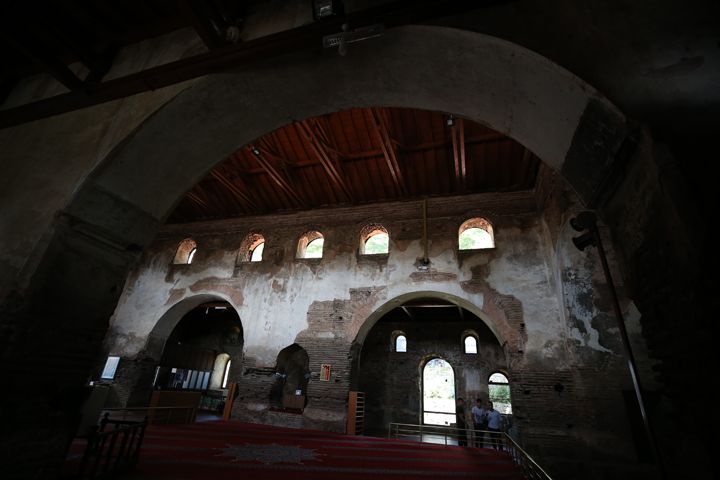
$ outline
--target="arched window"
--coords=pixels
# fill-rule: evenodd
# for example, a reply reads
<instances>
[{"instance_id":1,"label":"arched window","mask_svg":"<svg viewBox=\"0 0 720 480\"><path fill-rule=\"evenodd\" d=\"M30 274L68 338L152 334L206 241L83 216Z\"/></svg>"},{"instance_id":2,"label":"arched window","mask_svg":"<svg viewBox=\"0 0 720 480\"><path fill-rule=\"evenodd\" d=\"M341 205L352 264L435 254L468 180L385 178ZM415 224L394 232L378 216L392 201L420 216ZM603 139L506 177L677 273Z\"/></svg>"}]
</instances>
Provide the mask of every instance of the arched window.
<instances>
[{"instance_id":1,"label":"arched window","mask_svg":"<svg viewBox=\"0 0 720 480\"><path fill-rule=\"evenodd\" d=\"M195 241L190 238L188 238L179 243L173 262L175 264L191 264L197 250L197 245Z\"/></svg>"},{"instance_id":2,"label":"arched window","mask_svg":"<svg viewBox=\"0 0 720 480\"><path fill-rule=\"evenodd\" d=\"M423 423L437 425L449 425L456 422L455 389L453 369L448 362L440 358L435 358L427 362L423 370Z\"/></svg>"},{"instance_id":3,"label":"arched window","mask_svg":"<svg viewBox=\"0 0 720 480\"><path fill-rule=\"evenodd\" d=\"M226 388L225 385L227 381L227 374L229 371L230 355L226 353L221 353L216 356L214 363L212 372L210 376L209 387L211 389Z\"/></svg>"},{"instance_id":4,"label":"arched window","mask_svg":"<svg viewBox=\"0 0 720 480\"><path fill-rule=\"evenodd\" d=\"M262 234L252 233L245 237L245 238L241 244L238 255L238 263L247 262L258 262L262 260L263 250L264 252L265 239Z\"/></svg>"},{"instance_id":5,"label":"arched window","mask_svg":"<svg viewBox=\"0 0 720 480\"><path fill-rule=\"evenodd\" d=\"M512 414L512 410L509 383L507 378L503 373L496 372L491 374L488 381L488 387L489 401L493 402L494 409L503 414Z\"/></svg>"},{"instance_id":6,"label":"arched window","mask_svg":"<svg viewBox=\"0 0 720 480\"><path fill-rule=\"evenodd\" d=\"M298 243L297 258L322 258L323 255L324 239L323 235L318 231L309 231L302 235Z\"/></svg>"},{"instance_id":7,"label":"arched window","mask_svg":"<svg viewBox=\"0 0 720 480\"><path fill-rule=\"evenodd\" d=\"M467 354L478 354L477 345L477 339L471 335L467 335L464 339L464 352Z\"/></svg>"},{"instance_id":8,"label":"arched window","mask_svg":"<svg viewBox=\"0 0 720 480\"><path fill-rule=\"evenodd\" d=\"M495 248L493 229L491 223L486 219L478 217L467 220L459 227L459 250L470 250Z\"/></svg>"},{"instance_id":9,"label":"arched window","mask_svg":"<svg viewBox=\"0 0 720 480\"><path fill-rule=\"evenodd\" d=\"M379 225L368 225L361 231L360 240L360 254L365 255L387 254L389 250L389 236L387 230L383 227Z\"/></svg>"},{"instance_id":10,"label":"arched window","mask_svg":"<svg viewBox=\"0 0 720 480\"><path fill-rule=\"evenodd\" d=\"M392 332L391 337L391 345L392 351L403 353L407 351L407 340L406 336L404 332L399 330L397 330Z\"/></svg>"}]
</instances>

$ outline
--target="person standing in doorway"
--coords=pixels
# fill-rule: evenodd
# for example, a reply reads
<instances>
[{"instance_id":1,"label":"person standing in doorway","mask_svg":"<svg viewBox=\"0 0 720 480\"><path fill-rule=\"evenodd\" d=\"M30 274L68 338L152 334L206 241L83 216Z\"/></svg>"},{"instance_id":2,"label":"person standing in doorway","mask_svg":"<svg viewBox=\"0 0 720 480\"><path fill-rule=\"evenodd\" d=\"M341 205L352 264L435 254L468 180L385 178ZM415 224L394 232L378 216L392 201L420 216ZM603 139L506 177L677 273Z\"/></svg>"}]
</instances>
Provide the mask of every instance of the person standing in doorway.
<instances>
[{"instance_id":1,"label":"person standing in doorway","mask_svg":"<svg viewBox=\"0 0 720 480\"><path fill-rule=\"evenodd\" d=\"M502 445L500 435L502 429L503 419L500 413L494 409L492 402L488 402L487 421L487 430L490 431L490 442L494 449L502 450Z\"/></svg>"},{"instance_id":2,"label":"person standing in doorway","mask_svg":"<svg viewBox=\"0 0 720 480\"><path fill-rule=\"evenodd\" d=\"M467 425L465 415L465 406L463 397L458 397L456 401L456 427L458 430L458 446L468 446Z\"/></svg>"},{"instance_id":3,"label":"person standing in doorway","mask_svg":"<svg viewBox=\"0 0 720 480\"><path fill-rule=\"evenodd\" d=\"M482 448L484 445L485 432L488 426L487 421L487 411L484 407L482 400L478 397L475 404L471 410L471 415L472 415L475 433L475 446Z\"/></svg>"}]
</instances>

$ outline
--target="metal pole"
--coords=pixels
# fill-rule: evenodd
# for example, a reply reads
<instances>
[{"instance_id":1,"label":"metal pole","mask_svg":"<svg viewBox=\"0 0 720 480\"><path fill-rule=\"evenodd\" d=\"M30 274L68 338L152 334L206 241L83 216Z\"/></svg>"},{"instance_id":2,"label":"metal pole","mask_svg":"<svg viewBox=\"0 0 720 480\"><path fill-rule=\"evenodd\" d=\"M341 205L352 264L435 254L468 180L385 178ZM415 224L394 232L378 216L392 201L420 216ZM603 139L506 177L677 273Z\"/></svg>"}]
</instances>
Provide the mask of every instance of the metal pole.
<instances>
[{"instance_id":1,"label":"metal pole","mask_svg":"<svg viewBox=\"0 0 720 480\"><path fill-rule=\"evenodd\" d=\"M423 199L422 207L423 217L423 264L426 265L429 263L428 256L428 249L427 226L427 199Z\"/></svg>"},{"instance_id":2,"label":"metal pole","mask_svg":"<svg viewBox=\"0 0 720 480\"><path fill-rule=\"evenodd\" d=\"M587 221L585 227L588 228L594 239L594 243L597 248L606 280L610 289L611 294L613 301L613 305L624 349L638 404L641 414L646 434L648 438L652 452L661 474L661 478L667 478L665 470L651 425L648 418L642 393L640 381L625 324L624 318L607 260L597 224L595 215L591 212L584 212Z\"/></svg>"}]
</instances>

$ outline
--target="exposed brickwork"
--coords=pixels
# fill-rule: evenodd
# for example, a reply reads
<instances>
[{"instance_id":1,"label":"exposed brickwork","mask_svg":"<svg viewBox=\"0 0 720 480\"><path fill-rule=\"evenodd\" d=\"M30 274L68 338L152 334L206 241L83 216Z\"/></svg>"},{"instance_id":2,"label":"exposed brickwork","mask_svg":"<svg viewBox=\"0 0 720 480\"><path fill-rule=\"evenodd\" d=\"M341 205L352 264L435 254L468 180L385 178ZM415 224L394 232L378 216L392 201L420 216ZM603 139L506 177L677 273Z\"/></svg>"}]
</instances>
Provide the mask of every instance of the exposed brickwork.
<instances>
[{"instance_id":1,"label":"exposed brickwork","mask_svg":"<svg viewBox=\"0 0 720 480\"><path fill-rule=\"evenodd\" d=\"M616 331L608 312L611 308L595 263L579 263L578 272L593 281L597 292L583 304L595 313L588 325L605 350L565 339L566 331L578 323L563 303L563 285L574 285L576 276L563 276L558 248L564 230L555 223L568 221L561 195L551 196L552 214L543 219L536 211L536 197L523 193L504 198L481 195L461 200L432 199L428 206L429 267L421 269L417 260L423 256L421 203L407 202L334 210L331 215L317 211L178 226L167 226L145 256L142 269L157 269L159 304L168 307L195 294L218 295L252 314L240 321L265 341L283 337L282 343L269 348L256 340L242 361L233 361L229 380L238 382L239 394L233 405L232 417L239 420L338 431L345 430L348 390L366 390L368 401L367 431L382 432L390 421L420 423L422 364L436 354L447 360L455 367L458 394L468 399L487 396L487 377L494 371L504 371L510 378L520 437L540 455L551 454L547 444L583 455L592 452L623 460L633 449L624 419L623 390L627 390L619 348ZM389 335L399 327L382 322L371 325L392 308L399 292L404 296L437 289L439 298L455 298L469 303L484 320L450 326L432 322L402 325L410 345L407 355L390 352ZM307 406L301 414L277 411L278 401L270 392L277 391L276 356L294 342L308 354ZM475 216L490 219L496 234L496 248L478 251L458 251L457 230L464 221ZM367 257L359 254L359 242L369 225L381 224L390 234L390 254ZM296 259L297 239L308 230L320 230L326 240L322 259ZM238 252L249 233L261 233L266 241L262 262L237 262ZM194 264L169 266L175 245L189 235L199 243ZM461 333L471 327L480 333L480 355L462 354ZM318 379L322 364L331 365L330 382ZM545 327L554 333L533 344L531 335L542 335ZM543 302L549 309L534 307L533 302ZM142 291L132 287L131 295L142 295ZM296 332L291 337L277 330Z\"/></svg>"},{"instance_id":2,"label":"exposed brickwork","mask_svg":"<svg viewBox=\"0 0 720 480\"><path fill-rule=\"evenodd\" d=\"M368 336L361 351L359 388L366 393L366 431L384 434L390 422L417 424L422 422L420 409L422 404L422 369L427 361L436 356L446 360L454 368L456 393L468 401L479 397L487 400L487 380L494 371L507 372L504 352L492 334L479 322L461 322L445 323L440 321L419 323L409 322L378 322ZM469 329L477 332L479 337L478 354L464 354L461 334ZM407 353L395 352L392 346L392 333L398 329L406 334L408 345Z\"/></svg>"}]
</instances>

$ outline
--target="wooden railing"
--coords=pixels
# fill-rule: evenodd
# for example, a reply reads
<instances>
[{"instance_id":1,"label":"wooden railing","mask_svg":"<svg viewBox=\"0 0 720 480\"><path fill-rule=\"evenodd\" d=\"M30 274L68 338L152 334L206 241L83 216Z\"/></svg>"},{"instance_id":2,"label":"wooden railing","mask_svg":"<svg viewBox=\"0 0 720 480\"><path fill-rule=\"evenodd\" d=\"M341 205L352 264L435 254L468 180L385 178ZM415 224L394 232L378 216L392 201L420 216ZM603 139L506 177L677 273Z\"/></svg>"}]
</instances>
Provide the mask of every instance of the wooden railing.
<instances>
[{"instance_id":1,"label":"wooden railing","mask_svg":"<svg viewBox=\"0 0 720 480\"><path fill-rule=\"evenodd\" d=\"M447 445L458 445L466 441L468 446L487 446L508 452L514 462L521 470L525 478L532 480L551 480L550 476L509 436L503 432L490 431L431 425L421 425L397 423L389 423L388 438L401 438L406 440L430 443L443 443Z\"/></svg>"},{"instance_id":2,"label":"wooden railing","mask_svg":"<svg viewBox=\"0 0 720 480\"><path fill-rule=\"evenodd\" d=\"M109 414L112 420L128 421L126 420L139 421L146 419L148 424L173 424L194 423L197 409L194 407L134 407L132 408L111 408L103 409L101 415Z\"/></svg>"},{"instance_id":3,"label":"wooden railing","mask_svg":"<svg viewBox=\"0 0 720 480\"><path fill-rule=\"evenodd\" d=\"M95 431L87 435L87 444L77 472L76 479L90 479L111 478L118 474L132 470L137 462L147 423L147 418L141 421L117 420L110 420L107 412L103 417Z\"/></svg>"}]
</instances>

